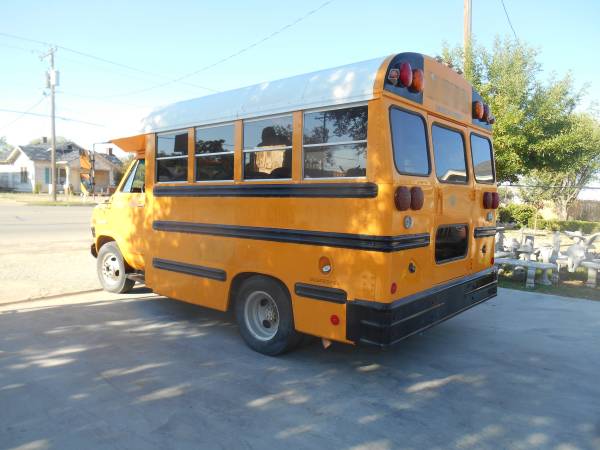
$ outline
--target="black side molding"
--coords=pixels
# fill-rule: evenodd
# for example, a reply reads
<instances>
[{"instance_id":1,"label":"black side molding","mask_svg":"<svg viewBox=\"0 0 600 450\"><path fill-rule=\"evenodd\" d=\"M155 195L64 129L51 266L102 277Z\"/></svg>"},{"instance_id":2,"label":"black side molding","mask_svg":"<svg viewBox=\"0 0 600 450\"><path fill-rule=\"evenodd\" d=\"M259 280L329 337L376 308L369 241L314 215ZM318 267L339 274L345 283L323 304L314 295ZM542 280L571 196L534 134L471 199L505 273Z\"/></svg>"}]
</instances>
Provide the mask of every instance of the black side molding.
<instances>
[{"instance_id":1,"label":"black side molding","mask_svg":"<svg viewBox=\"0 0 600 450\"><path fill-rule=\"evenodd\" d=\"M347 293L341 289L325 287L321 286L302 283L295 283L295 293L300 296L341 304L345 304L347 300Z\"/></svg>"},{"instance_id":2,"label":"black side molding","mask_svg":"<svg viewBox=\"0 0 600 450\"><path fill-rule=\"evenodd\" d=\"M170 221L153 221L153 229L159 231L186 233L259 240L334 247L386 252L404 250L429 246L430 238L428 233L388 236L367 235L290 229L213 224Z\"/></svg>"},{"instance_id":3,"label":"black side molding","mask_svg":"<svg viewBox=\"0 0 600 450\"><path fill-rule=\"evenodd\" d=\"M154 196L159 197L292 197L315 198L377 198L378 190L377 184L369 182L357 182L355 183L312 183L294 184L290 183L282 184L277 183L267 184L263 183L257 184L253 183L236 185L183 185L179 186L167 185L158 185L153 188Z\"/></svg>"},{"instance_id":4,"label":"black side molding","mask_svg":"<svg viewBox=\"0 0 600 450\"><path fill-rule=\"evenodd\" d=\"M202 266L183 263L175 261L158 258L153 258L153 267L158 269L175 272L221 281L226 281L226 273L224 270Z\"/></svg>"},{"instance_id":5,"label":"black side molding","mask_svg":"<svg viewBox=\"0 0 600 450\"><path fill-rule=\"evenodd\" d=\"M477 238L495 236L497 230L496 226L488 226L484 227L476 227L474 230L474 237Z\"/></svg>"}]
</instances>

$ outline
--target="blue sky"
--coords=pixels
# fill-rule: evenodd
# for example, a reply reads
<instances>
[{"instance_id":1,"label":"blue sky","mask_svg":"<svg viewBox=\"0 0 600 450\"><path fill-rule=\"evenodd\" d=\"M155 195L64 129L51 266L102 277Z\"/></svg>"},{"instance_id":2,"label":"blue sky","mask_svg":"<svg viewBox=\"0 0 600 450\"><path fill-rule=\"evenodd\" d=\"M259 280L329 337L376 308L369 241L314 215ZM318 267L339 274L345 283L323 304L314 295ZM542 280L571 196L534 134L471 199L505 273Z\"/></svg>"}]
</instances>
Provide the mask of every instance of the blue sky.
<instances>
[{"instance_id":1,"label":"blue sky","mask_svg":"<svg viewBox=\"0 0 600 450\"><path fill-rule=\"evenodd\" d=\"M133 123L154 106L208 94L212 91L197 86L220 91L403 51L416 51L434 56L440 53L443 42L461 44L463 0L422 0L418 2L335 0L308 17L238 56L187 79L193 86L177 83L135 94L131 92L151 87L207 66L256 42L322 5L325 0L306 0L302 2L262 1L115 1L91 2L57 0L47 1L4 1L0 3L0 32L53 43L137 68L145 73L107 64L59 48L55 59L61 74L61 83L57 97L57 115L102 125L57 121L57 134L69 137L86 146L117 136L125 123ZM578 87L590 83L582 108L600 100L599 62L596 45L600 40L600 1L562 1L504 0L519 39L540 50L545 78L553 72L559 77L571 71ZM37 57L45 46L0 35L0 109L25 110L41 100L47 63ZM473 0L473 33L480 44L490 46L495 36L513 36L499 0ZM17 114L0 112L0 136L6 135L11 144L20 144L49 133L49 119L25 116L8 126ZM49 101L45 99L32 112L49 113Z\"/></svg>"}]
</instances>

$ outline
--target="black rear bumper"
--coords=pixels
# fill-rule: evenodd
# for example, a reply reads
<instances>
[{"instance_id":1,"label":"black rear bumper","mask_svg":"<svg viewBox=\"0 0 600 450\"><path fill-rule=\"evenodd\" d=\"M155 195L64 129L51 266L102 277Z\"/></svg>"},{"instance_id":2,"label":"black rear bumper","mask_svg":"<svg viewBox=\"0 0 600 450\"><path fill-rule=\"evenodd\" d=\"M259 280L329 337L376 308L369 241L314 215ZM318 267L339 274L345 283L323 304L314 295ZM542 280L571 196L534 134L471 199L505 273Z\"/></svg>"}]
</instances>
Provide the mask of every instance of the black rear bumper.
<instances>
[{"instance_id":1,"label":"black rear bumper","mask_svg":"<svg viewBox=\"0 0 600 450\"><path fill-rule=\"evenodd\" d=\"M394 344L412 335L444 321L476 305L496 296L497 292L497 274L495 270L489 269L433 288L428 290L396 301L392 303L382 303L359 300L347 303L347 338L353 342L372 344L384 347Z\"/></svg>"}]
</instances>

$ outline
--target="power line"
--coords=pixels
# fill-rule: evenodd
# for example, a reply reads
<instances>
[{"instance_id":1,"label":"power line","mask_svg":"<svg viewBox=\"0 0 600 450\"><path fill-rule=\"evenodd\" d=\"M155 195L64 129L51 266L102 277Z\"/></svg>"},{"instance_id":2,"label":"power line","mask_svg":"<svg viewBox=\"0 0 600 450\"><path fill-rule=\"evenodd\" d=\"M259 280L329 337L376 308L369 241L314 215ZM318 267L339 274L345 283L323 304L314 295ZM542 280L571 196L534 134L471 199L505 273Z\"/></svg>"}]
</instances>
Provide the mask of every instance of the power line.
<instances>
[{"instance_id":1,"label":"power line","mask_svg":"<svg viewBox=\"0 0 600 450\"><path fill-rule=\"evenodd\" d=\"M114 61L88 53L60 45L54 44L54 45L44 41L11 34L2 32L0 32L0 36L2 36L14 39L46 46L53 46L62 50L69 52L108 64L154 77L167 78L167 76L141 69L115 61ZM214 89L192 83L185 82L187 85L213 92L218 92ZM26 49L16 47L12 47L24 50Z\"/></svg>"},{"instance_id":2,"label":"power line","mask_svg":"<svg viewBox=\"0 0 600 450\"><path fill-rule=\"evenodd\" d=\"M35 113L28 111L23 111L8 109L0 109L0 112L12 113L25 115L29 115L41 117L50 117L50 114ZM102 127L106 127L106 125L99 124L91 122L84 121L60 116L56 116L56 120L57 119L65 121L86 124L92 126Z\"/></svg>"},{"instance_id":3,"label":"power line","mask_svg":"<svg viewBox=\"0 0 600 450\"><path fill-rule=\"evenodd\" d=\"M504 3L504 0L500 0L501 3L503 8L509 25L513 32L516 41L520 40L518 38L515 30L510 19L508 12Z\"/></svg>"},{"instance_id":4,"label":"power line","mask_svg":"<svg viewBox=\"0 0 600 450\"><path fill-rule=\"evenodd\" d=\"M2 131L9 127L16 122L29 113L39 105L45 100L44 96L40 99L30 107L28 108L13 120L0 128L0 131Z\"/></svg>"},{"instance_id":5,"label":"power line","mask_svg":"<svg viewBox=\"0 0 600 450\"><path fill-rule=\"evenodd\" d=\"M120 94L118 94L108 97L117 97L133 95L145 92L166 86L183 80L203 72L238 56L259 45L283 32L308 18L334 1L335 0L327 0L319 6L307 12L307 13L259 40L217 61L192 72L186 74L161 84L138 90Z\"/></svg>"}]
</instances>

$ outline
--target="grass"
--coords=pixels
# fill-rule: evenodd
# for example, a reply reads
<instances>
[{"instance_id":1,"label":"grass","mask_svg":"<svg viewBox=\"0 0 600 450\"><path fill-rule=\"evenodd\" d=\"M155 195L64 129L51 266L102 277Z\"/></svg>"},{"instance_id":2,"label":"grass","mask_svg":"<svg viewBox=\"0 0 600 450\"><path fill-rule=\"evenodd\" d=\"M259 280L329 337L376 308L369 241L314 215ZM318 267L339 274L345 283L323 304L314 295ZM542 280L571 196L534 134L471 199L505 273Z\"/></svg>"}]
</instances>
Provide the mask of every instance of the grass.
<instances>
[{"instance_id":1,"label":"grass","mask_svg":"<svg viewBox=\"0 0 600 450\"><path fill-rule=\"evenodd\" d=\"M600 301L600 287L592 288L585 286L585 278L581 279L581 272L577 272L573 274L566 272L560 272L561 279L558 285L545 286L538 283L537 280L534 288L526 288L524 279L516 279L511 276L500 275L498 281L499 287L546 294L575 298L579 298Z\"/></svg>"},{"instance_id":2,"label":"grass","mask_svg":"<svg viewBox=\"0 0 600 450\"><path fill-rule=\"evenodd\" d=\"M15 193L0 193L0 198L12 200L29 205L40 206L93 206L105 200L106 197L85 198L75 195L69 196L62 194L58 194L56 202L52 201L48 194Z\"/></svg>"}]
</instances>

